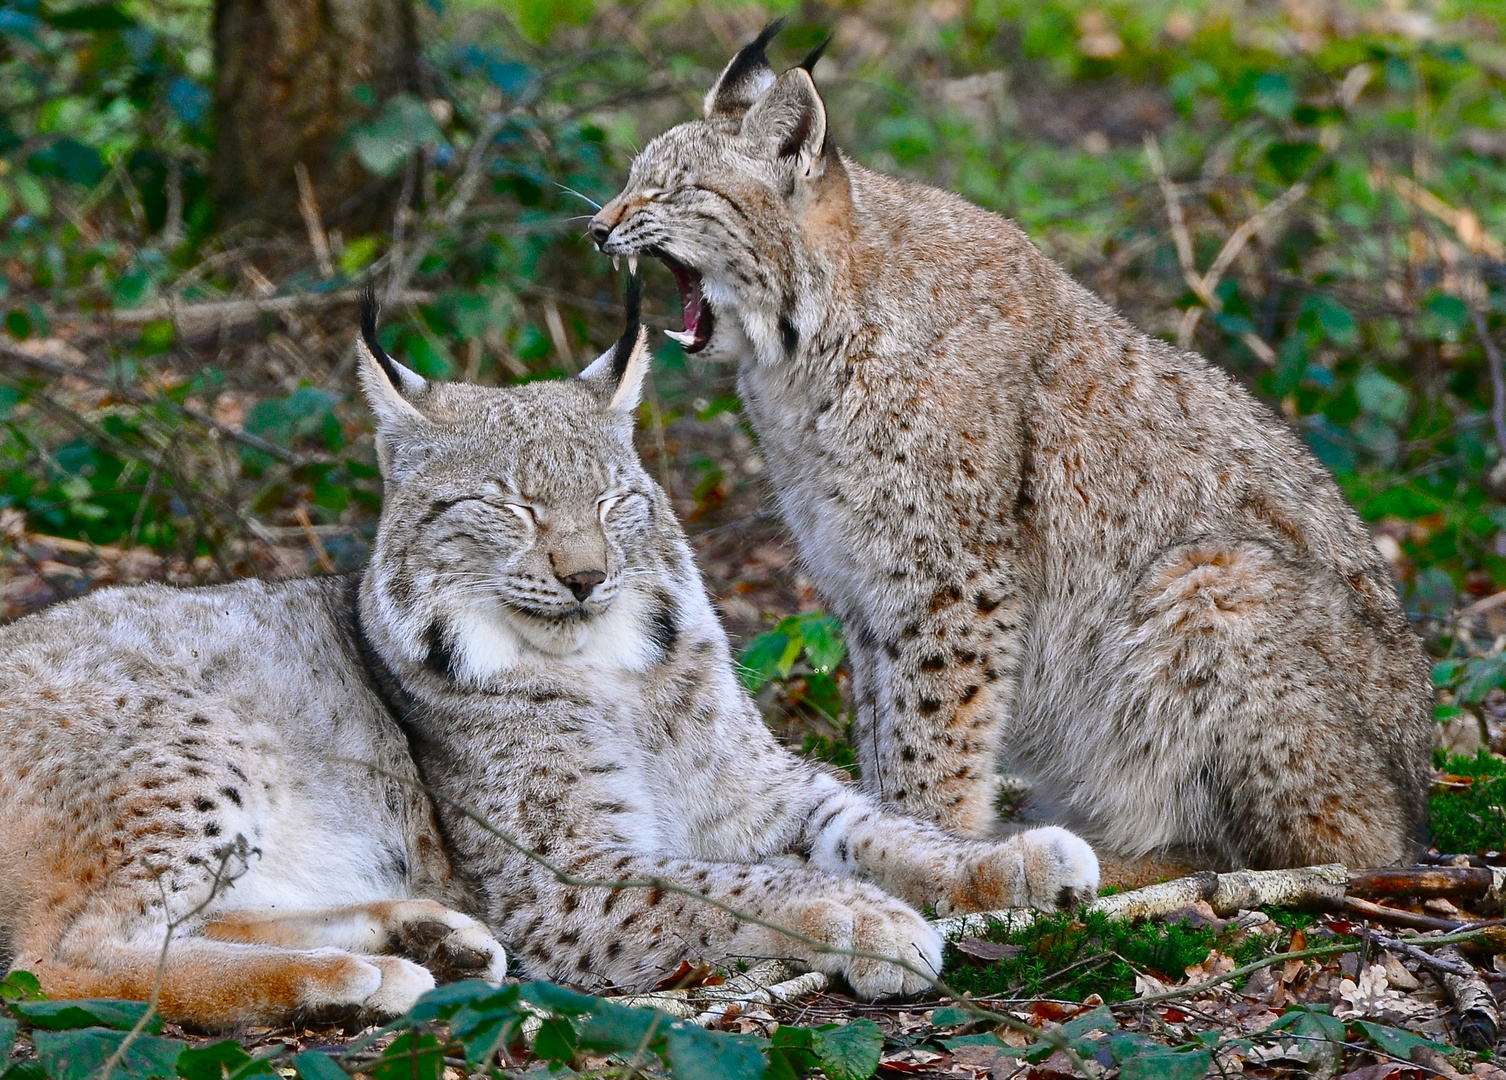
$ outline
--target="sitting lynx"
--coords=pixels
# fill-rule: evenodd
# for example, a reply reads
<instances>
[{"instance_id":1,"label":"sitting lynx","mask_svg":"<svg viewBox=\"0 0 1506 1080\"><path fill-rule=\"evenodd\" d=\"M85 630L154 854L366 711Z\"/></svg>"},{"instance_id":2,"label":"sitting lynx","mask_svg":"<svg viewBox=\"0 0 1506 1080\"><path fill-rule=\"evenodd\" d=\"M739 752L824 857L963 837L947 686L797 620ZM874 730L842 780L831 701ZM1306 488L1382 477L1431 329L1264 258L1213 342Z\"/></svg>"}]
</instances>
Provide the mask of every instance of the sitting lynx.
<instances>
[{"instance_id":1,"label":"sitting lynx","mask_svg":"<svg viewBox=\"0 0 1506 1080\"><path fill-rule=\"evenodd\" d=\"M892 964L828 954L677 892L568 886L455 808L460 803L578 879L672 881L825 943L938 967L941 941L916 911L1068 904L1095 891L1098 866L1088 846L1062 829L1042 829L999 844L960 840L930 825L895 817L776 744L733 674L728 647L668 502L632 451L633 416L647 360L633 305L629 332L579 378L501 390L430 383L382 353L367 317L360 378L375 416L386 495L373 557L363 576L179 590L157 587L107 589L0 630L0 957L36 973L51 996L147 996L165 933L171 932L161 1001L165 1015L212 1027L335 1009L389 1015L403 1010L441 974L504 975L503 940L530 974L596 987L652 983L687 959L785 955L842 976L863 996L916 990L924 982ZM440 795L438 822L415 780Z\"/></svg>"},{"instance_id":2,"label":"sitting lynx","mask_svg":"<svg viewBox=\"0 0 1506 1080\"><path fill-rule=\"evenodd\" d=\"M1331 861L1373 866L1409 854L1423 823L1433 731L1428 668L1369 535L1323 469L1292 433L1220 369L1138 331L1039 252L1016 226L951 194L869 172L834 149L808 62L776 78L763 52L773 26L733 59L706 98L705 115L656 137L634 160L627 186L594 217L590 231L604 253L662 258L682 289L686 349L740 362L739 390L767 457L780 505L810 570L847 628L855 668L855 744L865 785L886 804L976 836L994 827L992 776L999 761L1031 778L1048 811L1115 855L1187 858L1217 865L1264 867Z\"/></svg>"}]
</instances>

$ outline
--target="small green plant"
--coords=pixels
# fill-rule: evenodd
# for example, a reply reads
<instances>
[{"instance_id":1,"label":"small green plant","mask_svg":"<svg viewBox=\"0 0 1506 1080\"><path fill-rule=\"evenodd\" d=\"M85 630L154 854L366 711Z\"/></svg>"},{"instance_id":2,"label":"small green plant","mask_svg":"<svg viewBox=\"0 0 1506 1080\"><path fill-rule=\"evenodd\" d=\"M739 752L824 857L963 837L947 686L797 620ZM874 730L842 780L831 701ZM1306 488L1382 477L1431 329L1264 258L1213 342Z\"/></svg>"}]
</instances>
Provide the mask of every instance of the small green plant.
<instances>
[{"instance_id":1,"label":"small green plant","mask_svg":"<svg viewBox=\"0 0 1506 1080\"><path fill-rule=\"evenodd\" d=\"M1506 785L1506 761L1482 749L1475 757L1444 757L1441 752L1436 763L1457 778L1431 796L1429 804L1432 843L1441 851L1451 853L1477 853L1506 850ZM1467 786L1459 781L1470 780Z\"/></svg>"}]
</instances>

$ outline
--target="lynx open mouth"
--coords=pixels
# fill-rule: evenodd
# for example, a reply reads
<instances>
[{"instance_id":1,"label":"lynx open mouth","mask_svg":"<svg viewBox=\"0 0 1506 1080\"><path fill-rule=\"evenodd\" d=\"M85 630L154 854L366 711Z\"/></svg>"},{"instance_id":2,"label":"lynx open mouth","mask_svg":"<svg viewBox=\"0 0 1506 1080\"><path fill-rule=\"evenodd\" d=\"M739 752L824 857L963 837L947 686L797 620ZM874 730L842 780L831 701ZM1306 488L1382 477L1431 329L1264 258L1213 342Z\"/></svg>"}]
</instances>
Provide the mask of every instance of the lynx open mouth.
<instances>
[{"instance_id":1,"label":"lynx open mouth","mask_svg":"<svg viewBox=\"0 0 1506 1080\"><path fill-rule=\"evenodd\" d=\"M650 253L665 264L675 278L680 294L683 309L684 331L666 331L667 335L681 344L685 352L694 353L704 348L712 336L714 321L713 314L702 293L702 275L695 270L682 264L661 250L655 249Z\"/></svg>"}]
</instances>

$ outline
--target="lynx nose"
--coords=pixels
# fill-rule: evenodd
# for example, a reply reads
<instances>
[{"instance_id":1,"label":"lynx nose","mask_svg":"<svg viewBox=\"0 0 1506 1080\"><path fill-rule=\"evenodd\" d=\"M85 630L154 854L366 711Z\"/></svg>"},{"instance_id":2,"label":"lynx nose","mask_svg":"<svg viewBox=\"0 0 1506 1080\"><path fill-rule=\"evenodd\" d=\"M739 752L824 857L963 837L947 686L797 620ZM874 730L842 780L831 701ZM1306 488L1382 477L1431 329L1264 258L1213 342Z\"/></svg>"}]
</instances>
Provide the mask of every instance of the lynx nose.
<instances>
[{"instance_id":1,"label":"lynx nose","mask_svg":"<svg viewBox=\"0 0 1506 1080\"><path fill-rule=\"evenodd\" d=\"M558 577L558 580L569 588L578 601L583 601L588 598L596 586L603 582L606 576L604 572L595 569L581 571Z\"/></svg>"},{"instance_id":2,"label":"lynx nose","mask_svg":"<svg viewBox=\"0 0 1506 1080\"><path fill-rule=\"evenodd\" d=\"M588 232L598 247L606 243L613 229L613 224L603 220L599 215L592 218L588 228Z\"/></svg>"}]
</instances>

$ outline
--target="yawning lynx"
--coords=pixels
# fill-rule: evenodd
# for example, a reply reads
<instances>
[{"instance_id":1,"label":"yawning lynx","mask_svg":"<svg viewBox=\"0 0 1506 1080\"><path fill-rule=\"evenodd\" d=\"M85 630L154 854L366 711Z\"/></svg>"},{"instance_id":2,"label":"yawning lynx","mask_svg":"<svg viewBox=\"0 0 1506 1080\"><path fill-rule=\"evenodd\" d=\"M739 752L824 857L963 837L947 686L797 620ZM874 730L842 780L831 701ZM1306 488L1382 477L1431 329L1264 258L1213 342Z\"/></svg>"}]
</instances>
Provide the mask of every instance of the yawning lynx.
<instances>
[{"instance_id":1,"label":"yawning lynx","mask_svg":"<svg viewBox=\"0 0 1506 1080\"><path fill-rule=\"evenodd\" d=\"M426 969L383 952L400 951L450 973L504 974L503 940L530 974L591 986L650 984L688 959L784 955L843 976L863 996L915 990L923 981L891 964L826 953L700 901L667 890L569 886L455 809L461 803L577 879L672 881L822 942L938 967L941 942L915 909L963 910L1029 903L1046 909L1093 893L1098 876L1092 851L1063 829L1041 829L999 844L959 840L928 824L897 818L776 744L734 676L726 643L671 507L633 453L633 418L646 361L633 302L629 332L579 378L504 389L430 383L384 354L367 319L360 375L376 421L386 497L371 565L361 577L176 590L160 587L108 589L0 630L0 953L55 996L147 996L168 924L174 925L161 998L166 1015L209 1025L273 1021L304 1010L402 1011L434 980ZM438 793L441 830L414 780ZM211 897L211 875L223 865L231 881Z\"/></svg>"},{"instance_id":2,"label":"yawning lynx","mask_svg":"<svg viewBox=\"0 0 1506 1080\"><path fill-rule=\"evenodd\" d=\"M773 28L735 56L705 100L705 115L656 137L634 161L627 186L595 216L590 231L604 253L662 258L683 292L686 349L740 362L740 392L769 462L780 505L814 577L847 628L854 661L857 751L864 783L887 804L977 836L993 827L991 778L999 761L1028 776L1051 813L1119 855L1172 854L1224 865L1275 866L1335 860L1370 866L1406 856L1422 824L1432 732L1428 668L1371 538L1323 469L1292 433L1220 369L1137 330L1038 251L1015 225L942 191L881 176L857 165L830 145L825 108L806 64L775 77L763 51Z\"/></svg>"}]
</instances>

